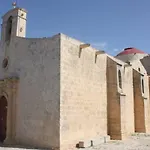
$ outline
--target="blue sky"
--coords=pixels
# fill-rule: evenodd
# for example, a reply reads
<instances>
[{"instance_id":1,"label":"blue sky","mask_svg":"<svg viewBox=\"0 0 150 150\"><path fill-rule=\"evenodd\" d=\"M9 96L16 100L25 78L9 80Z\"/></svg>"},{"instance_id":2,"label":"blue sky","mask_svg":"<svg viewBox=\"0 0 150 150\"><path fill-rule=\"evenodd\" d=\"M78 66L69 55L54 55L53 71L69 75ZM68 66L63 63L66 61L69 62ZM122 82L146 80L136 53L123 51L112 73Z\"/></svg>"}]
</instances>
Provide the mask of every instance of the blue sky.
<instances>
[{"instance_id":1,"label":"blue sky","mask_svg":"<svg viewBox=\"0 0 150 150\"><path fill-rule=\"evenodd\" d=\"M114 55L126 47L135 47L144 51L150 53L150 0L40 0L18 0L18 5L24 8L28 11L27 34L28 37L49 37L60 32L77 39L81 41L91 43L95 47L104 50L110 54ZM0 7L0 14L1 16L7 11L11 8L11 4L14 0L2 0Z\"/></svg>"}]
</instances>

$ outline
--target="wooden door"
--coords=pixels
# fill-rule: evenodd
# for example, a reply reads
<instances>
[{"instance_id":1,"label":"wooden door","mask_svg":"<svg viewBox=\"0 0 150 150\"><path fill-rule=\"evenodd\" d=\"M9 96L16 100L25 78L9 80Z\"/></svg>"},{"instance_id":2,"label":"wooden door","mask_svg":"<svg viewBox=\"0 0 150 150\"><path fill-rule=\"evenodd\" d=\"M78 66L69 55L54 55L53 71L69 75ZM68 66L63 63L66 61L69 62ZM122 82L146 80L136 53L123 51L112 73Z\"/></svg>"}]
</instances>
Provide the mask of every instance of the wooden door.
<instances>
[{"instance_id":1,"label":"wooden door","mask_svg":"<svg viewBox=\"0 0 150 150\"><path fill-rule=\"evenodd\" d=\"M4 141L6 137L6 131L7 127L6 129L7 125L7 100L3 95L0 99L0 142L4 142Z\"/></svg>"}]
</instances>

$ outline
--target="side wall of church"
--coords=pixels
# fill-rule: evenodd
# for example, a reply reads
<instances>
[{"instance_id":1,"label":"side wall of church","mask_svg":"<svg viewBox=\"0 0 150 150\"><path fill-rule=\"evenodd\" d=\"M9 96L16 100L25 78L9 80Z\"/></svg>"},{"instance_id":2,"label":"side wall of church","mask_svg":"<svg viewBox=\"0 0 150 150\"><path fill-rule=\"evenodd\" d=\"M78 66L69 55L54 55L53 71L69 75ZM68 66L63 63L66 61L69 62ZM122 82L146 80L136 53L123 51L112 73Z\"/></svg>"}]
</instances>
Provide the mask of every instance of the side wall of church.
<instances>
[{"instance_id":1,"label":"side wall of church","mask_svg":"<svg viewBox=\"0 0 150 150\"><path fill-rule=\"evenodd\" d=\"M105 54L101 54L97 56L97 59L95 63L95 54L96 50L90 47L86 48L82 50L80 58L79 57L79 47L81 42L68 37L64 35L61 35L61 83L60 114L60 142L63 147L68 144L73 144L74 147L79 141L86 140L100 136L107 136L107 105L106 70L106 60L107 58Z\"/></svg>"},{"instance_id":2,"label":"side wall of church","mask_svg":"<svg viewBox=\"0 0 150 150\"><path fill-rule=\"evenodd\" d=\"M14 76L19 78L19 85L17 93L16 106L16 140L18 143L40 147L59 147L59 134L59 122L60 114L59 110L60 102L60 37L61 36L57 35L51 38L35 39L27 39L16 37L11 40L10 47L3 46L4 50L0 52L0 61L1 65L4 57L8 57L9 62L8 69L3 69L0 64L0 79Z\"/></svg>"},{"instance_id":3,"label":"side wall of church","mask_svg":"<svg viewBox=\"0 0 150 150\"><path fill-rule=\"evenodd\" d=\"M150 60L150 55L147 56L140 60L142 64L143 64L145 69L146 69L148 75L150 75L150 62L149 64Z\"/></svg>"},{"instance_id":4,"label":"side wall of church","mask_svg":"<svg viewBox=\"0 0 150 150\"><path fill-rule=\"evenodd\" d=\"M145 100L144 101L145 111L145 115L146 129L146 133L150 133L150 100L149 93L150 95L149 90L150 90L149 85L149 78L146 74L144 77L144 88L145 92L143 96L144 96Z\"/></svg>"},{"instance_id":5,"label":"side wall of church","mask_svg":"<svg viewBox=\"0 0 150 150\"><path fill-rule=\"evenodd\" d=\"M121 110L120 101L120 97L118 93L117 78L117 63L108 57L107 58L107 90L107 109L108 131L108 135L110 135L111 139L115 139L119 140L122 139L121 130Z\"/></svg>"},{"instance_id":6,"label":"side wall of church","mask_svg":"<svg viewBox=\"0 0 150 150\"><path fill-rule=\"evenodd\" d=\"M133 86L132 81L133 83L132 69L130 66L126 66L125 63L119 61L108 56L107 61L107 100L108 105L107 109L108 113L108 133L111 137L111 139L122 139L131 134L134 133L134 107L133 90ZM119 87L119 78L118 74L119 70L121 73L121 82L122 88Z\"/></svg>"},{"instance_id":7,"label":"side wall of church","mask_svg":"<svg viewBox=\"0 0 150 150\"><path fill-rule=\"evenodd\" d=\"M141 75L138 71L134 70L133 69L133 73L134 81L133 79L134 91L134 106L135 122L135 132L141 132L145 133L146 131L145 113L145 109L144 102L145 100L142 95L141 84Z\"/></svg>"},{"instance_id":8,"label":"side wall of church","mask_svg":"<svg viewBox=\"0 0 150 150\"><path fill-rule=\"evenodd\" d=\"M149 93L150 95L149 90L149 77L148 79L147 73L141 62L138 60L132 62L132 67L138 72L139 72L140 75L141 73L140 77L143 77L144 81L144 92L142 95L142 90L139 91L141 92L143 99L144 103L145 121L146 133L150 133L150 106ZM138 81L141 89L142 86L141 83L141 80ZM140 72L139 70L140 67Z\"/></svg>"},{"instance_id":9,"label":"side wall of church","mask_svg":"<svg viewBox=\"0 0 150 150\"><path fill-rule=\"evenodd\" d=\"M125 121L123 125L124 125L124 136L125 138L133 133L134 133L134 99L133 82L133 68L129 66L125 66L123 70L124 77L123 78L123 93L126 95L121 97L124 97L124 104L125 104L123 108L125 112Z\"/></svg>"}]
</instances>

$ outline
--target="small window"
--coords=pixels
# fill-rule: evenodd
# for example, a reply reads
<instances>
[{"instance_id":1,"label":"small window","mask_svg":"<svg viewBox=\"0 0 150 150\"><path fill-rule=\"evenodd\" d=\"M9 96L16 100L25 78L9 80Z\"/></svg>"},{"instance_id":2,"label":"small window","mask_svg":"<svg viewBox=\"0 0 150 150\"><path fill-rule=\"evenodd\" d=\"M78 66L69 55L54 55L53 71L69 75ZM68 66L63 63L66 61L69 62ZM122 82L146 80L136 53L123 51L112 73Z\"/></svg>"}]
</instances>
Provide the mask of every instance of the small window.
<instances>
[{"instance_id":1,"label":"small window","mask_svg":"<svg viewBox=\"0 0 150 150\"><path fill-rule=\"evenodd\" d=\"M140 72L140 68L138 68L139 73Z\"/></svg>"},{"instance_id":2,"label":"small window","mask_svg":"<svg viewBox=\"0 0 150 150\"><path fill-rule=\"evenodd\" d=\"M123 89L122 88L122 80L121 71L119 69L118 74L119 86L119 88Z\"/></svg>"},{"instance_id":3,"label":"small window","mask_svg":"<svg viewBox=\"0 0 150 150\"><path fill-rule=\"evenodd\" d=\"M23 28L20 28L20 32L24 31L23 30Z\"/></svg>"},{"instance_id":4,"label":"small window","mask_svg":"<svg viewBox=\"0 0 150 150\"><path fill-rule=\"evenodd\" d=\"M6 57L3 61L2 66L3 68L7 68L8 64L8 59Z\"/></svg>"},{"instance_id":5,"label":"small window","mask_svg":"<svg viewBox=\"0 0 150 150\"><path fill-rule=\"evenodd\" d=\"M142 85L142 93L144 93L144 79L142 77L141 83L142 81L141 85L142 83L141 87Z\"/></svg>"}]
</instances>

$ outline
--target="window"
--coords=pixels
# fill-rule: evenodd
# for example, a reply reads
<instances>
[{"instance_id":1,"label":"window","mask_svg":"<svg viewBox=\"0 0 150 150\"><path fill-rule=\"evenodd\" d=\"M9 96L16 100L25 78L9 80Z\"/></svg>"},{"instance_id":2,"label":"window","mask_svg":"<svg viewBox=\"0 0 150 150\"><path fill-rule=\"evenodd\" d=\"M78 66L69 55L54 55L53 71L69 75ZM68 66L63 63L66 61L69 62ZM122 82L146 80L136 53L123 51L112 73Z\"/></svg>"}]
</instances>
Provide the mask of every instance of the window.
<instances>
[{"instance_id":1,"label":"window","mask_svg":"<svg viewBox=\"0 0 150 150\"><path fill-rule=\"evenodd\" d=\"M11 37L12 27L12 16L10 16L7 22L6 31L6 36L5 41L9 41Z\"/></svg>"},{"instance_id":2,"label":"window","mask_svg":"<svg viewBox=\"0 0 150 150\"><path fill-rule=\"evenodd\" d=\"M119 69L118 74L119 87L120 88L122 89L122 80L121 71Z\"/></svg>"},{"instance_id":3,"label":"window","mask_svg":"<svg viewBox=\"0 0 150 150\"><path fill-rule=\"evenodd\" d=\"M144 93L144 79L142 78L141 82L142 86L141 84L142 88L141 86L142 90L142 93Z\"/></svg>"},{"instance_id":4,"label":"window","mask_svg":"<svg viewBox=\"0 0 150 150\"><path fill-rule=\"evenodd\" d=\"M139 73L140 72L140 68L138 68Z\"/></svg>"},{"instance_id":5,"label":"window","mask_svg":"<svg viewBox=\"0 0 150 150\"><path fill-rule=\"evenodd\" d=\"M3 61L2 66L3 68L7 68L8 64L8 59L6 57Z\"/></svg>"}]
</instances>

